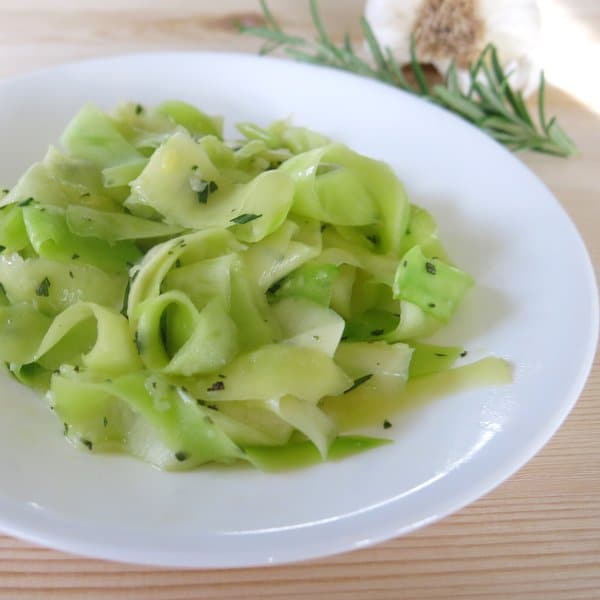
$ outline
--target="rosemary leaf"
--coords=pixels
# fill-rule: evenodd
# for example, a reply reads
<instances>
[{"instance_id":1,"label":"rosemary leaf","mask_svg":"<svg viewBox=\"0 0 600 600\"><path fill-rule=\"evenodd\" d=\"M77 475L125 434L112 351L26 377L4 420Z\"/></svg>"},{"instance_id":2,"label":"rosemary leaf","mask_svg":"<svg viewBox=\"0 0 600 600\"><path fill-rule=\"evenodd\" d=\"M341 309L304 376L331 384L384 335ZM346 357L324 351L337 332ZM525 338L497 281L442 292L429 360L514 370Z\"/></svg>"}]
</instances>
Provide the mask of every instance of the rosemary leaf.
<instances>
[{"instance_id":1,"label":"rosemary leaf","mask_svg":"<svg viewBox=\"0 0 600 600\"><path fill-rule=\"evenodd\" d=\"M354 51L349 33L347 31L344 35L344 49L347 53L352 54L354 54Z\"/></svg>"},{"instance_id":2,"label":"rosemary leaf","mask_svg":"<svg viewBox=\"0 0 600 600\"><path fill-rule=\"evenodd\" d=\"M390 49L386 47L386 55L390 71L396 80L396 86L399 87L405 91L409 91L411 93L416 93L411 86L406 78L402 69L398 63L393 57L393 55Z\"/></svg>"},{"instance_id":3,"label":"rosemary leaf","mask_svg":"<svg viewBox=\"0 0 600 600\"><path fill-rule=\"evenodd\" d=\"M360 22L362 31L376 66L379 71L384 77L386 82L392 83L392 80L389 74L388 65L381 48L367 20L363 17Z\"/></svg>"},{"instance_id":4,"label":"rosemary leaf","mask_svg":"<svg viewBox=\"0 0 600 600\"><path fill-rule=\"evenodd\" d=\"M460 88L456 66L453 62L450 66L446 75L446 87L450 94L455 95L460 92Z\"/></svg>"},{"instance_id":5,"label":"rosemary leaf","mask_svg":"<svg viewBox=\"0 0 600 600\"><path fill-rule=\"evenodd\" d=\"M304 51L293 48L286 48L285 53L292 58L302 62L324 66L330 66L335 67L328 57L322 54L312 55Z\"/></svg>"},{"instance_id":6,"label":"rosemary leaf","mask_svg":"<svg viewBox=\"0 0 600 600\"><path fill-rule=\"evenodd\" d=\"M272 30L280 30L280 27L269 8L266 0L259 0L262 12L266 23L270 28Z\"/></svg>"},{"instance_id":7,"label":"rosemary leaf","mask_svg":"<svg viewBox=\"0 0 600 600\"><path fill-rule=\"evenodd\" d=\"M546 133L549 127L546 123L545 110L545 77L543 72L542 72L540 81L538 97L538 105L539 121L542 128Z\"/></svg>"},{"instance_id":8,"label":"rosemary leaf","mask_svg":"<svg viewBox=\"0 0 600 600\"><path fill-rule=\"evenodd\" d=\"M426 78L421 66L417 58L414 38L415 37L411 36L410 45L410 54L411 60L410 65L413 73L417 81L418 86L420 91L420 95L427 97L430 95L428 86Z\"/></svg>"},{"instance_id":9,"label":"rosemary leaf","mask_svg":"<svg viewBox=\"0 0 600 600\"><path fill-rule=\"evenodd\" d=\"M460 94L452 93L448 88L441 85L437 85L432 88L433 96L440 104L472 122L477 123L485 118L485 112L478 106L471 102Z\"/></svg>"}]
</instances>

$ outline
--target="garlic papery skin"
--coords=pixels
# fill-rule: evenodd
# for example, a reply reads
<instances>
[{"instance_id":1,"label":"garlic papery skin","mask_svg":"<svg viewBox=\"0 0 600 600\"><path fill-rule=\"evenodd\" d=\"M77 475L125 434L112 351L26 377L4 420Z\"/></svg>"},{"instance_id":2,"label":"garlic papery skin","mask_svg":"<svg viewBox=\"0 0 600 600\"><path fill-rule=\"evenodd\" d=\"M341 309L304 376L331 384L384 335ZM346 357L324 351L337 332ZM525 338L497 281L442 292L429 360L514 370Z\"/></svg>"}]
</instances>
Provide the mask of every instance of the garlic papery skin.
<instances>
[{"instance_id":1,"label":"garlic papery skin","mask_svg":"<svg viewBox=\"0 0 600 600\"><path fill-rule=\"evenodd\" d=\"M464 91L468 90L471 80L467 67L474 62L489 43L495 44L505 73L509 75L509 81L513 89L521 90L526 97L534 92L539 84L540 72L538 57L541 35L541 16L536 0L367 0L365 14L382 48L389 48L396 60L402 65L410 63L410 40L414 36L416 55L420 63L431 63L444 75L452 62L456 64L459 82Z\"/></svg>"}]
</instances>

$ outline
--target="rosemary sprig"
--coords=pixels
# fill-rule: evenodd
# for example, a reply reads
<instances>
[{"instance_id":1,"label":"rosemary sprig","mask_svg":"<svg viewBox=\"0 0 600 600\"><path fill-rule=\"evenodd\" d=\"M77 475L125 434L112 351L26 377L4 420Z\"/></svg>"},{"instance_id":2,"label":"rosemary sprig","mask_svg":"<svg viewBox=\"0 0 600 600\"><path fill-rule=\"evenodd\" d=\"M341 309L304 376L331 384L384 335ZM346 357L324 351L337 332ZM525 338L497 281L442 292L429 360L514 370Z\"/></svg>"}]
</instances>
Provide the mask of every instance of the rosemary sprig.
<instances>
[{"instance_id":1,"label":"rosemary sprig","mask_svg":"<svg viewBox=\"0 0 600 600\"><path fill-rule=\"evenodd\" d=\"M317 0L309 0L316 37L312 40L288 34L282 29L265 0L259 0L266 26L258 27L241 26L242 33L254 35L265 41L259 53L268 54L280 49L291 58L304 62L332 67L375 79L421 97L457 114L478 127L513 151L527 150L564 157L578 153L575 145L560 127L554 117L547 121L545 114L545 80L542 72L538 96L537 123L533 119L520 91L512 89L501 65L496 47L489 44L470 68L470 89L465 93L460 89L455 64L451 65L443 83L430 85L421 64L417 61L414 38L411 42L411 61L408 66L415 83L410 83L401 66L394 58L389 48L382 48L366 18L361 17L360 23L371 60L362 59L356 52L347 33L339 46L331 39L320 16Z\"/></svg>"}]
</instances>

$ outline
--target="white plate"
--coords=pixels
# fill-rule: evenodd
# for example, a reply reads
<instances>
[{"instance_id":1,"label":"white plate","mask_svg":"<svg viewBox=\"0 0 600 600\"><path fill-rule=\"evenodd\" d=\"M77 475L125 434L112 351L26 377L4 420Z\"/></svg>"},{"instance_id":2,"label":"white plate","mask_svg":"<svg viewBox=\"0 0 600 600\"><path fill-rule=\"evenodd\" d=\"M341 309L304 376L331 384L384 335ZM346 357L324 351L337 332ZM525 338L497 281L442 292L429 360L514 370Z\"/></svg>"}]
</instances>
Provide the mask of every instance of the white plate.
<instances>
[{"instance_id":1,"label":"white plate","mask_svg":"<svg viewBox=\"0 0 600 600\"><path fill-rule=\"evenodd\" d=\"M164 474L127 457L89 455L65 444L60 425L39 397L7 378L0 378L0 528L10 534L62 550L115 560L173 566L236 567L302 560L358 548L396 536L441 518L480 497L518 469L548 441L575 403L590 369L598 331L597 293L590 261L576 229L544 185L503 148L450 114L391 88L339 72L244 55L163 53L96 60L58 67L0 84L1 182L9 186L30 163L40 158L78 108L89 99L108 109L121 100L130 99L151 105L167 98L184 99L227 118L228 123L247 119L264 124L292 114L296 122L321 131L365 153L388 161L406 183L411 199L433 211L451 256L477 278L478 284L444 338L466 344L473 358L489 352L508 358L515 364L515 384L453 395L393 419L394 444L347 460L287 474L270 475L250 470L207 468L184 474Z\"/></svg>"}]
</instances>

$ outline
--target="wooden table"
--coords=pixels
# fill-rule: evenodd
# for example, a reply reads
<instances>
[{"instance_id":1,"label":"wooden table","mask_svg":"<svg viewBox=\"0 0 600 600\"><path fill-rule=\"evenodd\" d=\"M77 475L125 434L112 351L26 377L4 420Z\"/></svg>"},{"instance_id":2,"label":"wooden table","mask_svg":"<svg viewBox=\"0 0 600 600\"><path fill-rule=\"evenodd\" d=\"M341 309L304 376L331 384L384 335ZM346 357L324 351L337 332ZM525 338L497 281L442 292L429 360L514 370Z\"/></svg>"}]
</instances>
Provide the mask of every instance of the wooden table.
<instances>
[{"instance_id":1,"label":"wooden table","mask_svg":"<svg viewBox=\"0 0 600 600\"><path fill-rule=\"evenodd\" d=\"M346 555L292 566L232 571L180 571L135 567L79 558L36 547L8 537L0 537L0 599L120 599L169 600L199 598L293 599L302 598L446 599L551 600L600 599L600 372L597 363L582 397L569 418L545 449L517 474L486 497L440 523L394 541ZM0 5L0 77L6 77L51 64L91 56L160 49L218 49L256 51L257 41L236 34L233 24L239 17L251 21L258 17L256 0L221 0L215 3L198 0L82 0L1 0ZM549 36L556 43L545 64L552 82L566 85L575 98L553 86L548 95L548 109L556 113L581 150L581 156L567 161L525 154L522 159L551 187L580 229L596 265L600 265L600 204L598 179L600 163L600 87L597 74L600 55L600 3L596 0L547 0L542 2ZM362 0L321 0L325 20L336 34L348 29L357 38L357 20L363 5ZM297 32L309 33L309 19L305 4L296 0L273 0L273 9Z\"/></svg>"}]
</instances>

